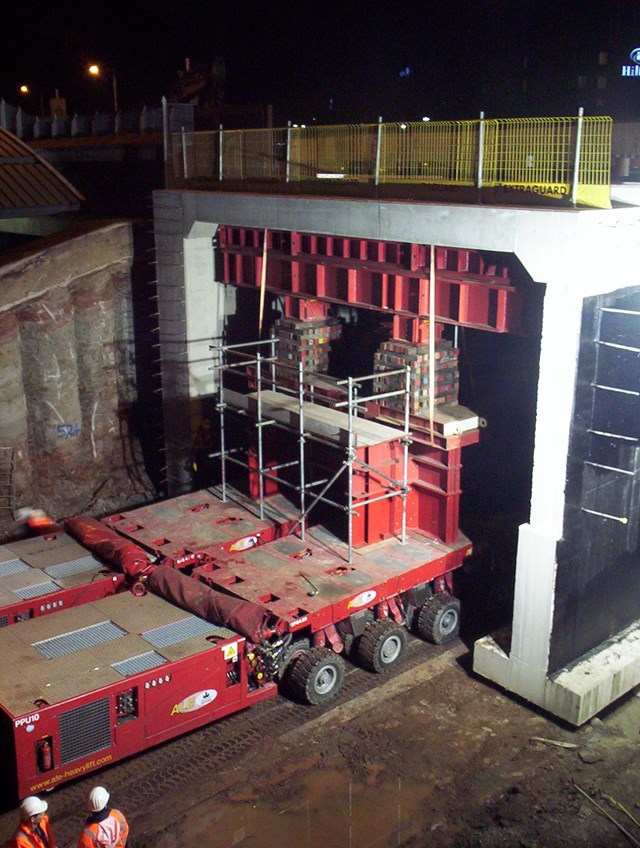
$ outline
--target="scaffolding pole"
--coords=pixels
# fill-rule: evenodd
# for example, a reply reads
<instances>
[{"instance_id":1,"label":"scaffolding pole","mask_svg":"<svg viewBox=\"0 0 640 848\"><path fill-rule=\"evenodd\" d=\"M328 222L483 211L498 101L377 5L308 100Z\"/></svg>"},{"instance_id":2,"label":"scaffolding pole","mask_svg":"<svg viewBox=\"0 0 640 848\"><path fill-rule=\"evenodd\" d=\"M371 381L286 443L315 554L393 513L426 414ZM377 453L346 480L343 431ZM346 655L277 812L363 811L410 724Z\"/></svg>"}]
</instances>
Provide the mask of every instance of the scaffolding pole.
<instances>
[{"instance_id":1,"label":"scaffolding pole","mask_svg":"<svg viewBox=\"0 0 640 848\"><path fill-rule=\"evenodd\" d=\"M218 348L219 360L218 366L219 372L218 376L219 400L217 407L219 412L220 430L220 451L221 473L221 498L223 503L226 503L226 463L227 457L225 435L225 409L226 405L224 399L224 373L222 348Z\"/></svg>"},{"instance_id":2,"label":"scaffolding pole","mask_svg":"<svg viewBox=\"0 0 640 848\"><path fill-rule=\"evenodd\" d=\"M306 502L305 493L306 489L305 480L305 441L304 418L304 370L303 361L298 362L298 390L299 412L299 444L300 500L301 514L304 515ZM300 526L301 530L301 540L305 540L306 523L303 519Z\"/></svg>"},{"instance_id":3,"label":"scaffolding pole","mask_svg":"<svg viewBox=\"0 0 640 848\"><path fill-rule=\"evenodd\" d=\"M348 517L348 563L351 564L353 555L353 524L352 520L353 514L353 462L355 455L353 432L353 404L354 382L353 378L349 377L348 380L348 446L347 450L348 472L348 507L347 511Z\"/></svg>"},{"instance_id":4,"label":"scaffolding pole","mask_svg":"<svg viewBox=\"0 0 640 848\"><path fill-rule=\"evenodd\" d=\"M261 385L262 375L262 358L259 352L256 356L257 403L257 421L256 426L258 433L258 474L259 496L259 515L261 520L264 520L264 498L263 455L263 430L262 409L262 389Z\"/></svg>"},{"instance_id":5,"label":"scaffolding pole","mask_svg":"<svg viewBox=\"0 0 640 848\"><path fill-rule=\"evenodd\" d=\"M332 478L306 482L306 444L309 439L338 447L337 443L306 432L305 417L306 387L303 362L293 366L277 361L276 350L277 338L272 334L268 340L217 347L219 376L220 450L222 485L222 500L226 500L226 461L252 471L251 465L229 455L237 451L227 449L226 442L225 420L229 405L225 399L224 371L244 371L251 366L255 366L256 398L255 427L257 431L257 460L259 515L264 521L265 510L265 480L270 479L299 493L300 515L290 530L291 535L300 527L300 536L304 541L308 514L319 502L326 503L345 512L348 518L347 558L350 565L353 559L353 516L360 514L354 507L354 464L386 480L395 490L358 502L358 507L397 497L402 499L401 543L406 544L409 447L411 443L410 432L410 367L387 372L380 372L356 378L350 377L336 384L347 386L347 400L331 404L332 408L347 408L347 442L346 457ZM355 442L355 422L358 418L359 406L367 402L404 394L404 424L400 441L403 447L401 482L357 457ZM296 395L298 406L298 460L265 468L263 426L275 425L291 433L292 427L264 417L263 379L267 379L273 391L278 392L278 367L297 373L298 383ZM376 379L383 375L404 375L404 387L395 391L388 391L361 395L362 384ZM324 496L345 471L347 472L347 502L346 507ZM299 483L298 487L272 473L277 470L299 465ZM270 345L270 356L265 357L259 351L263 344ZM234 412L251 416L250 411L239 408L231 407ZM320 484L321 490L307 498L307 492ZM242 360L238 363L228 363L228 356L236 356ZM244 353L244 348L258 348L255 354ZM264 372L264 364L269 364L269 377ZM294 391L285 389L285 394L294 395ZM313 393L313 384L309 383L309 392Z\"/></svg>"}]
</instances>

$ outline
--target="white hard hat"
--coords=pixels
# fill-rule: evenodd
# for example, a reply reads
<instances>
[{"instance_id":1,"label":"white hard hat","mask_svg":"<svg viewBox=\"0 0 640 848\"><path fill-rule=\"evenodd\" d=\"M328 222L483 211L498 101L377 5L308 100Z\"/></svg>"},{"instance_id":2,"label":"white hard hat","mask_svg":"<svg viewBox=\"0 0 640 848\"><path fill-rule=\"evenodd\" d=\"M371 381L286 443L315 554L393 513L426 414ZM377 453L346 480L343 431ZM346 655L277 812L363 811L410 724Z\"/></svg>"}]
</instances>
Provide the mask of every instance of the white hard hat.
<instances>
[{"instance_id":1,"label":"white hard hat","mask_svg":"<svg viewBox=\"0 0 640 848\"><path fill-rule=\"evenodd\" d=\"M34 517L44 517L45 515L44 511L40 509L36 509L32 507L24 507L17 510L16 514L16 520L22 522L26 522L29 518Z\"/></svg>"},{"instance_id":2,"label":"white hard hat","mask_svg":"<svg viewBox=\"0 0 640 848\"><path fill-rule=\"evenodd\" d=\"M103 786L94 787L89 794L88 801L88 809L93 812L100 812L106 807L110 796L108 791Z\"/></svg>"},{"instance_id":3,"label":"white hard hat","mask_svg":"<svg viewBox=\"0 0 640 848\"><path fill-rule=\"evenodd\" d=\"M20 810L24 818L35 816L44 813L48 808L47 802L35 796L28 796L20 803Z\"/></svg>"}]
</instances>

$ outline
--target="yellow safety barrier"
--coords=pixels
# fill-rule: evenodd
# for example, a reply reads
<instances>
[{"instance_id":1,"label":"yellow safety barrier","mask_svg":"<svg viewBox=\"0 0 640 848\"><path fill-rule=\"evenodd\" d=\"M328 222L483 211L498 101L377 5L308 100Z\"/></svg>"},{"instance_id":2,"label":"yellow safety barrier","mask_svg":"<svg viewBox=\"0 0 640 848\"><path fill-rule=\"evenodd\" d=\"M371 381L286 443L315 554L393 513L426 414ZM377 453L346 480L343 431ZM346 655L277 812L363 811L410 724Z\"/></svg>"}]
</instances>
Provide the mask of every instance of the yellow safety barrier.
<instances>
[{"instance_id":1,"label":"yellow safety barrier","mask_svg":"<svg viewBox=\"0 0 640 848\"><path fill-rule=\"evenodd\" d=\"M611 163L612 129L613 123L611 118L605 117L584 117L584 121L577 184L577 204L592 206L599 208L610 208Z\"/></svg>"},{"instance_id":2,"label":"yellow safety barrier","mask_svg":"<svg viewBox=\"0 0 640 848\"><path fill-rule=\"evenodd\" d=\"M459 122L430 122L386 124L382 126L381 147L380 182L414 182L439 183L468 186L475 183L477 169L478 141L477 121Z\"/></svg>"},{"instance_id":3,"label":"yellow safety barrier","mask_svg":"<svg viewBox=\"0 0 640 848\"><path fill-rule=\"evenodd\" d=\"M334 179L338 180L342 179L355 180L372 178L375 172L377 125L363 124L359 125L315 126L290 129L290 181Z\"/></svg>"},{"instance_id":4,"label":"yellow safety barrier","mask_svg":"<svg viewBox=\"0 0 640 848\"><path fill-rule=\"evenodd\" d=\"M227 131L222 134L223 154L223 178L228 180L271 179L279 180L284 178L287 160L286 130L261 129Z\"/></svg>"},{"instance_id":5,"label":"yellow safety barrier","mask_svg":"<svg viewBox=\"0 0 640 848\"><path fill-rule=\"evenodd\" d=\"M577 203L604 208L610 207L611 118L549 118L488 120L484 122L484 136L481 186L501 187L523 194L572 199L579 128L581 124L577 188Z\"/></svg>"},{"instance_id":6,"label":"yellow safety barrier","mask_svg":"<svg viewBox=\"0 0 640 848\"><path fill-rule=\"evenodd\" d=\"M505 190L521 196L535 196L602 208L610 208L611 152L612 119L608 117L563 117L336 125L172 134L167 164L167 182L175 186L200 181L231 181L264 180L294 183L325 180L353 182L441 184Z\"/></svg>"}]
</instances>

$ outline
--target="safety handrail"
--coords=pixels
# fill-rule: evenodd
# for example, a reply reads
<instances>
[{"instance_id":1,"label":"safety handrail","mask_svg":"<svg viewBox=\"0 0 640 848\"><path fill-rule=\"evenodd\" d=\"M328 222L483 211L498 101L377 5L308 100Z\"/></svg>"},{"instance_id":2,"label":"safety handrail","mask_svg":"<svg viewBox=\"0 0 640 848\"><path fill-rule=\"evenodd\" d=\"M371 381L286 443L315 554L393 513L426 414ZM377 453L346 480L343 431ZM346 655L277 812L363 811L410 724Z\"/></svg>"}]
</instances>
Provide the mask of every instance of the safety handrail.
<instances>
[{"instance_id":1,"label":"safety handrail","mask_svg":"<svg viewBox=\"0 0 640 848\"><path fill-rule=\"evenodd\" d=\"M171 188L192 180L244 183L265 180L276 183L337 182L366 182L380 184L418 183L491 188L570 201L574 204L610 208L612 118L604 116L585 116L581 113L572 117L557 117L406 122L290 127L268 129L226 130L171 133L169 142L167 178Z\"/></svg>"}]
</instances>

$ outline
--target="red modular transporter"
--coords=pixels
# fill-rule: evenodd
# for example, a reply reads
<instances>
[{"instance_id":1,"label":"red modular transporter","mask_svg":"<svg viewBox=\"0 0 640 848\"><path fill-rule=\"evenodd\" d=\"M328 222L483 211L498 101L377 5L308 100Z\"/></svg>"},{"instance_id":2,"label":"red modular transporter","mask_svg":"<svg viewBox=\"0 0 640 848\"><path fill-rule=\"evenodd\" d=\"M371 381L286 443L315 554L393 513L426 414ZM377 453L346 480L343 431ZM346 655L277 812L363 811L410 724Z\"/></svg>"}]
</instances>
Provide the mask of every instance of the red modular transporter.
<instances>
[{"instance_id":1,"label":"red modular transporter","mask_svg":"<svg viewBox=\"0 0 640 848\"><path fill-rule=\"evenodd\" d=\"M8 791L22 797L37 793L135 753L235 711L276 692L275 684L256 686L244 638L231 631L205 621L149 594L139 598L127 592L0 631L0 650L3 660L0 672L3 767L2 778Z\"/></svg>"},{"instance_id":2,"label":"red modular transporter","mask_svg":"<svg viewBox=\"0 0 640 848\"><path fill-rule=\"evenodd\" d=\"M124 575L103 564L66 533L59 531L0 545L0 628L8 625L93 601L114 593L123 585Z\"/></svg>"},{"instance_id":3,"label":"red modular transporter","mask_svg":"<svg viewBox=\"0 0 640 848\"><path fill-rule=\"evenodd\" d=\"M360 636L370 621L381 619L388 625L402 626L428 597L441 595L455 613L455 630L457 634L457 601L446 593L451 586L451 572L460 566L471 549L471 543L461 534L455 545L446 545L417 531L410 531L405 543L392 539L356 553L350 565L345 559L346 547L320 528L315 528L304 540L294 537L278 540L253 550L221 556L195 570L192 575L216 590L233 592L238 598L265 608L273 619L276 633L295 633L295 640L305 636L316 646L329 646L341 653L344 647L341 643ZM443 632L428 634L432 641L442 641Z\"/></svg>"},{"instance_id":4,"label":"red modular transporter","mask_svg":"<svg viewBox=\"0 0 640 848\"><path fill-rule=\"evenodd\" d=\"M150 593L141 597L125 592L0 631L0 652L3 658L0 674L2 745L7 754L4 775L8 790L23 798L138 752L276 694L276 682L287 681L293 694L314 704L336 695L344 675L343 652L378 673L394 666L402 657L406 645L405 621L414 621L417 632L437 642L457 634L458 602L446 593L448 572L459 565L470 546L465 538L452 548L414 535L404 547L391 541L368 555L357 554L351 567L327 548L330 537L313 540L282 539L239 555L227 555L187 576L168 566L159 566L147 580L151 590L171 598L173 604ZM235 587L236 597L248 599L265 626L250 643L244 636L180 608L185 596L176 592L176 580L201 597L209 589L194 577L216 587Z\"/></svg>"},{"instance_id":5,"label":"red modular transporter","mask_svg":"<svg viewBox=\"0 0 640 848\"><path fill-rule=\"evenodd\" d=\"M220 386L220 410L237 417L247 429L247 489L257 496L252 501L229 487L199 491L104 519L74 517L64 525L81 546L117 571L126 591L0 630L0 739L7 789L20 797L47 789L244 708L283 689L297 700L319 705L339 692L348 659L377 674L399 664L407 648L407 630L438 645L459 633L460 608L452 577L472 548L458 527L460 448L477 440L477 418L462 406L433 417L433 433L423 433L425 422L389 407L359 414L361 403L348 383L347 406L339 394L329 404L266 387L251 374L247 393ZM409 396L408 388L379 397Z\"/></svg>"},{"instance_id":6,"label":"red modular transporter","mask_svg":"<svg viewBox=\"0 0 640 848\"><path fill-rule=\"evenodd\" d=\"M209 552L243 550L270 541L288 531L295 521L295 512L283 497L276 496L269 499L261 520L256 503L228 487L226 502L221 501L214 490L202 490L109 517L104 523L123 537L134 542L141 568L152 562L162 562L178 568L185 568L205 562ZM100 599L123 588L125 580L121 565L94 547L92 554L67 532L53 523L52 531L21 540L0 545L0 627ZM72 531L73 519L65 529Z\"/></svg>"},{"instance_id":7,"label":"red modular transporter","mask_svg":"<svg viewBox=\"0 0 640 848\"><path fill-rule=\"evenodd\" d=\"M405 545L394 539L355 554L350 566L337 539L320 529L303 541L291 536L239 553L223 553L186 575L170 565L150 566L143 581L150 592L140 597L128 591L0 631L0 722L6 789L22 798L136 753L277 693L277 683L283 683L294 697L317 705L338 693L345 671L343 654L373 672L383 672L400 662L406 648L406 624L430 641L443 642L458 634L459 602L448 593L451 570L459 566L471 547L462 535L454 546L411 532Z\"/></svg>"}]
</instances>

